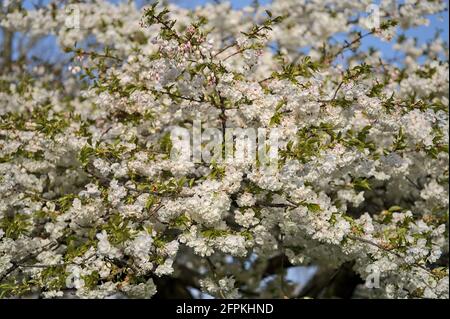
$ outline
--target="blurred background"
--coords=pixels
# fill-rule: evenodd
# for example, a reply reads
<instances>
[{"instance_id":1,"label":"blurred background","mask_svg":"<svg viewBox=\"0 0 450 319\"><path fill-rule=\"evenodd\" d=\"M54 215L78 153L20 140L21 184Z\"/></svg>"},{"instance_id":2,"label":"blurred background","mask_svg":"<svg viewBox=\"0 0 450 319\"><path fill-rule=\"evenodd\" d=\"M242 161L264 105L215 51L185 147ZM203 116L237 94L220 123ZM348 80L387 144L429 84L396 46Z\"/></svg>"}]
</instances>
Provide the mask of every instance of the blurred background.
<instances>
[{"instance_id":1,"label":"blurred background","mask_svg":"<svg viewBox=\"0 0 450 319\"><path fill-rule=\"evenodd\" d=\"M448 45L449 33L449 23L448 0L446 0L447 6L447 11L434 15L428 16L429 26L422 26L400 31L406 37L416 39L419 46L437 37L442 38ZM50 36L39 39L28 53L29 56L39 56L42 60L53 63L61 58L62 52L56 43L54 36ZM272 0L233 0L229 1L215 0L165 0L166 3L172 3L185 8L194 9L199 6L203 6L209 3L229 2L233 8L238 9L257 4L262 5L268 5ZM368 36L362 40L361 49L366 50L372 47L380 51L384 59L401 60L402 53L393 49L393 44L397 42L394 37L391 42L383 41L374 36ZM25 0L21 1L15 0L0 0L0 11L8 3L12 3L12 1L21 2L24 8L28 10L34 10L39 7L47 5L51 0ZM13 37L12 41L13 53L13 58L17 58L20 45L24 42L23 35L17 33ZM137 8L141 8L153 2L152 0L134 0L135 4ZM3 28L0 27L0 47L4 52L4 35ZM345 35L335 34L334 40L345 42ZM118 4L129 0L110 0L111 3ZM400 5L405 0L397 0ZM377 0L372 3L377 4L381 1ZM2 15L0 13L0 19L2 19Z\"/></svg>"}]
</instances>

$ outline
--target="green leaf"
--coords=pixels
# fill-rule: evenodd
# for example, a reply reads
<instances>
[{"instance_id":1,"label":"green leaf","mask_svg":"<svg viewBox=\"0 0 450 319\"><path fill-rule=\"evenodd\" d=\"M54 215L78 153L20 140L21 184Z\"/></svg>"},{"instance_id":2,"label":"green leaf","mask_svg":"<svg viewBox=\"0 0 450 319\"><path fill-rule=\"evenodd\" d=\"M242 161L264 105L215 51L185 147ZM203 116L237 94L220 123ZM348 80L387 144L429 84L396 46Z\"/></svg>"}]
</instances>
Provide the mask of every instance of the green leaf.
<instances>
[{"instance_id":1,"label":"green leaf","mask_svg":"<svg viewBox=\"0 0 450 319\"><path fill-rule=\"evenodd\" d=\"M209 239L213 239L218 237L222 237L228 235L229 233L228 231L224 230L211 229L208 229L201 231L202 236Z\"/></svg>"},{"instance_id":2,"label":"green leaf","mask_svg":"<svg viewBox=\"0 0 450 319\"><path fill-rule=\"evenodd\" d=\"M403 209L402 207L398 206L392 206L387 210L390 212L395 212L402 211Z\"/></svg>"},{"instance_id":3,"label":"green leaf","mask_svg":"<svg viewBox=\"0 0 450 319\"><path fill-rule=\"evenodd\" d=\"M354 180L352 184L353 184L354 189L358 191L371 190L371 188L370 184L368 180L364 178L359 178L355 180Z\"/></svg>"}]
</instances>

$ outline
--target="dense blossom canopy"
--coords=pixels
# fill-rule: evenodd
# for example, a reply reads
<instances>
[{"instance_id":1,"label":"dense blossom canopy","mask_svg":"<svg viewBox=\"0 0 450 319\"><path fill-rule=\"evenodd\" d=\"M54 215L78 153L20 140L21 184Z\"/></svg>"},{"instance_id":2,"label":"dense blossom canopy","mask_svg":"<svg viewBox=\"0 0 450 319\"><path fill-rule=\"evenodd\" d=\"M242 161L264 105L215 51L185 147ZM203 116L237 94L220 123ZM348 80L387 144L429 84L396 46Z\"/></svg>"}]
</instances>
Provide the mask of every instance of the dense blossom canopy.
<instances>
[{"instance_id":1,"label":"dense blossom canopy","mask_svg":"<svg viewBox=\"0 0 450 319\"><path fill-rule=\"evenodd\" d=\"M423 45L403 34L407 29L427 23L427 17L447 9L444 1L382 1L375 12L379 13L379 24L366 12L372 1L304 0L274 0L270 4L234 9L228 3L210 4L191 10L172 5L157 4L138 9L133 2L116 4L101 0L82 1L53 1L35 9L25 9L15 0L0 9L0 26L3 30L0 77L0 297L12 297L33 294L48 298L75 295L82 298L175 296L189 297L191 287L220 298L259 297L291 298L296 297L448 298L448 47L439 34ZM200 120L203 128L277 128L279 132L278 169L266 169L257 161L173 161L171 127L192 128L194 120ZM51 36L65 53L59 62L49 63L29 54L33 45ZM315 266L318 274L300 291L285 277L288 267ZM388 60L376 49L363 50L360 44L370 36L389 42L399 54ZM21 35L25 42L13 52L13 36Z\"/></svg>"}]
</instances>

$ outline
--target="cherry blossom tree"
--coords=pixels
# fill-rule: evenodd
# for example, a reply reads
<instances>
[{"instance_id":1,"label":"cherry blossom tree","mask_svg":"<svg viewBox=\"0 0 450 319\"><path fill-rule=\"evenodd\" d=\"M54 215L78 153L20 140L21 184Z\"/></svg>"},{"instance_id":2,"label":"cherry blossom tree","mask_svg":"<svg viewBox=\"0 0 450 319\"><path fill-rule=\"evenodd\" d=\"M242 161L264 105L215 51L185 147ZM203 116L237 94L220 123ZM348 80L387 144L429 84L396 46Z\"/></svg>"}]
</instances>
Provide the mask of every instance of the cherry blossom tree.
<instances>
[{"instance_id":1,"label":"cherry blossom tree","mask_svg":"<svg viewBox=\"0 0 450 319\"><path fill-rule=\"evenodd\" d=\"M191 10L171 3L152 3L138 9L132 0L115 4L102 0L48 1L30 9L19 1L0 1L1 54L0 59L0 297L5 298L33 295L42 297L119 298L191 298L196 290L218 298L351 298L448 298L448 45L439 33L423 45L407 35L408 29L427 24L428 17L447 10L445 1L382 1L375 6L371 1L303 0L279 0L235 10L229 3L211 3ZM275 151L268 132L277 129L277 165L266 166L261 155L237 158L223 147L229 128L267 132L267 139L257 134L263 149ZM202 154L195 160L195 147L189 148L182 160L175 158L174 127L189 133L188 146L195 144ZM291 268L301 266L317 269L311 279L299 287L285 276ZM398 54L386 59L377 48L363 49L364 40L375 37L390 44ZM62 51L51 63L35 52L50 47L49 40ZM209 161L207 144L218 152Z\"/></svg>"}]
</instances>

